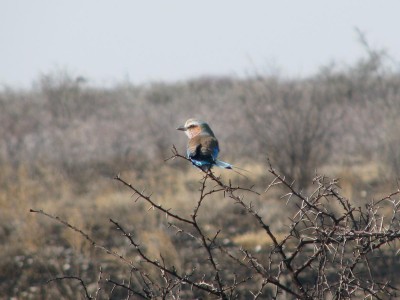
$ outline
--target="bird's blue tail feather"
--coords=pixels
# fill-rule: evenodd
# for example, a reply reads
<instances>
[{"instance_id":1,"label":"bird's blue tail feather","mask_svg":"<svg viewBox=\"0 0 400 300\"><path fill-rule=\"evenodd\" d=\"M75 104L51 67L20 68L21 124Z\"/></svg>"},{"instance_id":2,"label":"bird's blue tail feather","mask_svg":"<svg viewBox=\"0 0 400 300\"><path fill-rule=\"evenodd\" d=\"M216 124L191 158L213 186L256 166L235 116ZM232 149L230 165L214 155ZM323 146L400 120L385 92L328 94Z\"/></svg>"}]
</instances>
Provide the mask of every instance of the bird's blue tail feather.
<instances>
[{"instance_id":1,"label":"bird's blue tail feather","mask_svg":"<svg viewBox=\"0 0 400 300\"><path fill-rule=\"evenodd\" d=\"M215 165L221 168L228 169L232 169L232 165L228 163L221 161L217 159L216 161L215 159Z\"/></svg>"}]
</instances>

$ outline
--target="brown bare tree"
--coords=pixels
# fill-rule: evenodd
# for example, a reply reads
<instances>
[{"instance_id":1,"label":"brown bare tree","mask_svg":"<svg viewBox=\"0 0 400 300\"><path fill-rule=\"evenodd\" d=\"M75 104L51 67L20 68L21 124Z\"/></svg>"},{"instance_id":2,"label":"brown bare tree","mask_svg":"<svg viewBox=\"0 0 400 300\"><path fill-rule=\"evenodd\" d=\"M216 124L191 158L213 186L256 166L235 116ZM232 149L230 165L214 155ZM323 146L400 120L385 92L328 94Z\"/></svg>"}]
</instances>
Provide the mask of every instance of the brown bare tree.
<instances>
[{"instance_id":1,"label":"brown bare tree","mask_svg":"<svg viewBox=\"0 0 400 300\"><path fill-rule=\"evenodd\" d=\"M119 231L137 258L133 261L126 256L100 244L80 229L57 217L40 210L30 210L55 220L81 235L95 247L115 257L130 269L128 277L122 281L111 278L102 279L106 275L102 272L93 292L80 276L60 276L50 281L74 281L83 287L82 295L88 299L99 299L116 296L127 299L182 299L205 298L231 299L389 299L398 296L399 279L385 272L386 264L398 265L395 255L400 237L400 189L378 200L372 201L363 207L357 207L341 195L336 180L321 176L314 177L313 190L308 194L303 193L269 164L269 171L273 178L266 188L267 193L277 188L284 194L283 198L292 203L298 208L294 215L287 216L287 231L282 235L274 231L268 221L263 219L256 206L244 197L258 197L257 193L250 188L237 187L225 182L211 172L203 172L197 201L193 202L193 210L189 217L158 203L150 194L145 193L118 176L114 178L137 195L136 201L142 201L165 216L165 223L175 235L175 242L180 241L182 246L179 266L168 263L163 252L157 257L151 256L144 245L118 221L110 219L111 224ZM270 245L260 250L248 249L231 241L224 227L211 230L201 220L204 203L211 197L229 197L232 206L239 206L243 213L237 217L250 219L264 234ZM101 290L105 284L113 286L107 295L102 294ZM174 150L173 158L187 159ZM188 248L191 254L187 257L182 252Z\"/></svg>"}]
</instances>

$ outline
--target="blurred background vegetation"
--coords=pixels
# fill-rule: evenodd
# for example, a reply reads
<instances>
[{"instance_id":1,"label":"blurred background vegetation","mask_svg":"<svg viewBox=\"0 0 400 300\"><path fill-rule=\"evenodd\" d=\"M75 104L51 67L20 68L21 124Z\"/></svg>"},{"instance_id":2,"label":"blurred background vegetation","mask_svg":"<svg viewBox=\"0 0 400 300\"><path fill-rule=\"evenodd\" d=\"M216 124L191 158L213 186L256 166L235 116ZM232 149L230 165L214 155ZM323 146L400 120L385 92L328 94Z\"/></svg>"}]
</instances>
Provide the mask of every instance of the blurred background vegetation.
<instances>
[{"instance_id":1,"label":"blurred background vegetation","mask_svg":"<svg viewBox=\"0 0 400 300\"><path fill-rule=\"evenodd\" d=\"M151 212L143 203L135 203L130 193L111 179L119 173L136 185L152 192L159 202L184 214L190 214L197 196L199 172L182 161L163 161L170 156L173 144L183 154L187 138L174 129L190 117L196 117L209 122L220 141L222 159L249 171L247 179L223 170L222 176L242 184L254 184L261 193L268 184L267 156L276 168L294 180L300 188L309 189L316 172L339 178L343 193L353 202L362 205L365 201L386 194L396 188L396 179L400 171L400 120L400 73L383 51L372 50L366 45L367 55L352 66L322 66L319 73L307 78L290 78L277 74L254 74L246 78L220 77L206 77L168 84L161 82L138 85L123 81L110 88L93 87L83 78L60 70L40 76L30 90L5 87L0 91L0 215L0 293L2 299L52 299L59 297L74 299L81 293L74 283L51 283L51 288L43 283L60 274L77 274L95 287L100 266L111 276L122 279L128 274L115 261L92 247L81 237L64 227L29 213L30 208L42 209L66 219L92 236L129 257L126 243L116 235L108 221L111 217L131 226L130 230L142 240L150 254L156 256L161 252L179 268L182 247L190 248L164 228L162 216ZM266 246L253 226L237 216L241 211L229 206L227 199L216 199L215 203L204 203L209 213L201 215L211 228L223 228L230 233L231 242L258 250ZM261 194L255 201L275 231L283 230L288 209L278 196Z\"/></svg>"}]
</instances>

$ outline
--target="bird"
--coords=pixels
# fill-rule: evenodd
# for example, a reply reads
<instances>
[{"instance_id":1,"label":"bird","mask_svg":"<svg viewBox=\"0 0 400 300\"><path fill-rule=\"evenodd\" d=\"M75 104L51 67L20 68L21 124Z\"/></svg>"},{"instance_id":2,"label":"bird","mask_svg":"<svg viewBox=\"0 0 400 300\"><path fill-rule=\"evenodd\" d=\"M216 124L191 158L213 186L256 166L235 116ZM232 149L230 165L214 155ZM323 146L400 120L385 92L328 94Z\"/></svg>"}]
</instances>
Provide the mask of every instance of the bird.
<instances>
[{"instance_id":1,"label":"bird","mask_svg":"<svg viewBox=\"0 0 400 300\"><path fill-rule=\"evenodd\" d=\"M225 169L232 169L232 165L217 159L220 150L218 141L209 125L205 122L194 118L191 118L186 121L184 125L178 127L177 130L184 131L189 139L187 146L187 157L192 163L194 165L205 171L209 171L214 166L216 166Z\"/></svg>"}]
</instances>

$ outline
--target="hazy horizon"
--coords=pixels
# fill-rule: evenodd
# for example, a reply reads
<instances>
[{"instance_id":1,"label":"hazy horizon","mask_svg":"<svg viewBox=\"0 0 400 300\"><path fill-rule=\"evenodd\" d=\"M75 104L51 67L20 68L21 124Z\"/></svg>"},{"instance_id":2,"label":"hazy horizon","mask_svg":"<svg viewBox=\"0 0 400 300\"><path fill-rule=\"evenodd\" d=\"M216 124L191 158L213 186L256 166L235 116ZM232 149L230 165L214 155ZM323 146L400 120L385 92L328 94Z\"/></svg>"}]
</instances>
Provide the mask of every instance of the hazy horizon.
<instances>
[{"instance_id":1,"label":"hazy horizon","mask_svg":"<svg viewBox=\"0 0 400 300\"><path fill-rule=\"evenodd\" d=\"M366 54L357 40L356 27L363 31L373 47L385 49L397 61L400 56L400 41L398 37L400 2L394 1L337 1L328 3L314 0L305 2L239 1L203 1L199 3L175 1L162 2L158 1L78 1L58 2L45 0L41 1L0 1L0 35L2 43L0 54L0 84L28 88L38 76L58 69L67 70L75 76L83 76L95 85L108 85L123 80L128 80L136 84L160 80L169 82L201 76L242 76L257 71L272 73L275 69L292 76L307 76L316 72L318 68L333 61L343 64L350 64Z\"/></svg>"}]
</instances>

